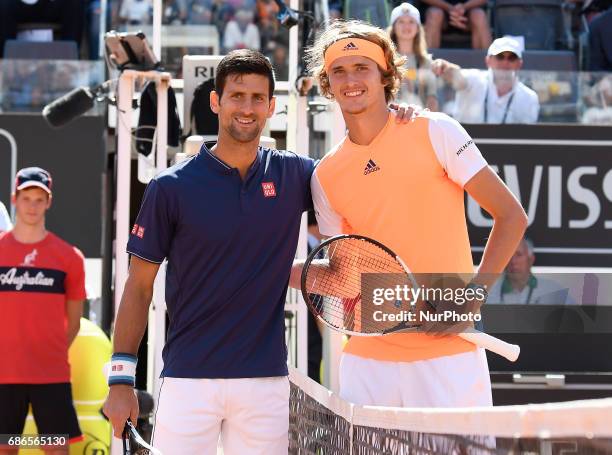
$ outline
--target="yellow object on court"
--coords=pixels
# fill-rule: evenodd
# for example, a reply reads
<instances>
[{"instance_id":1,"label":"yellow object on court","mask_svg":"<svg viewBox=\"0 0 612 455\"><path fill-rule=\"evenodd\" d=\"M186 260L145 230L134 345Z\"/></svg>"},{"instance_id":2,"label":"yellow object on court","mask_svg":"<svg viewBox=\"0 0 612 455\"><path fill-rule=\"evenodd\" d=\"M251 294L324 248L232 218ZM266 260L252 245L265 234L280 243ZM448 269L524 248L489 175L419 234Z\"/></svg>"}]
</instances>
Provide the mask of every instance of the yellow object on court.
<instances>
[{"instance_id":1,"label":"yellow object on court","mask_svg":"<svg viewBox=\"0 0 612 455\"><path fill-rule=\"evenodd\" d=\"M111 438L111 425L102 415L100 411L108 391L107 380L103 370L105 364L110 361L112 350L111 342L102 330L89 320L82 318L79 334L71 346L69 352L69 360L71 367L71 378L73 399L81 430L85 438L81 441L70 446L70 455L108 455ZM38 434L36 426L30 411L23 434ZM43 451L36 449L22 450L18 454L31 455L44 455Z\"/></svg>"}]
</instances>

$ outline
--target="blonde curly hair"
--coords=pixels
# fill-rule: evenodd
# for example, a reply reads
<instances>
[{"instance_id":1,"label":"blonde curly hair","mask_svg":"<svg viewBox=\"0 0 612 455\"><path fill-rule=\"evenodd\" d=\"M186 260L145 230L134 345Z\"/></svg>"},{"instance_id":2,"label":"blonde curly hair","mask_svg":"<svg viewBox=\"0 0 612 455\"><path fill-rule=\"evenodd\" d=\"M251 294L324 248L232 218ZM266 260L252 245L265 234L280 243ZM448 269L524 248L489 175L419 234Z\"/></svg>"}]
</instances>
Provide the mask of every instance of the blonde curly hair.
<instances>
[{"instance_id":1,"label":"blonde curly hair","mask_svg":"<svg viewBox=\"0 0 612 455\"><path fill-rule=\"evenodd\" d=\"M426 65L431 59L428 53L427 44L425 38L425 33L422 24L418 23L417 29L417 33L413 41L413 51L417 61L420 66ZM394 25L387 27L387 32L395 45L398 49L399 44L396 31Z\"/></svg>"},{"instance_id":2,"label":"blonde curly hair","mask_svg":"<svg viewBox=\"0 0 612 455\"><path fill-rule=\"evenodd\" d=\"M329 79L324 64L324 56L327 49L335 42L347 38L358 38L368 40L382 48L388 69L379 68L381 75L381 81L385 87L385 98L387 103L393 100L400 86L401 79L404 73L403 66L406 60L403 56L399 55L394 44L386 31L362 21L354 20L347 21L343 20L336 20L331 22L322 34L318 36L313 45L306 50L306 59L309 71L318 82L322 94L330 100L333 96L330 91Z\"/></svg>"}]
</instances>

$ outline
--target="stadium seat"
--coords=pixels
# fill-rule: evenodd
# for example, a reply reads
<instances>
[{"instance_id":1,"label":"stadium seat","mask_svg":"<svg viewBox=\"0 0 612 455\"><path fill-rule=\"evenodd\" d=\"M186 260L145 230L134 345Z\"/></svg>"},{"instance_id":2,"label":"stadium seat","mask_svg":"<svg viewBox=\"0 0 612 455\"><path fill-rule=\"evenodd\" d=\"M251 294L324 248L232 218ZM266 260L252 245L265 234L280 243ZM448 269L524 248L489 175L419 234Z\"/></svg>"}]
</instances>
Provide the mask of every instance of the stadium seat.
<instances>
[{"instance_id":1,"label":"stadium seat","mask_svg":"<svg viewBox=\"0 0 612 455\"><path fill-rule=\"evenodd\" d=\"M551 50L568 48L568 36L565 30L562 0L496 0L494 8L494 36L499 37L507 35L523 36L525 40L525 49Z\"/></svg>"},{"instance_id":2,"label":"stadium seat","mask_svg":"<svg viewBox=\"0 0 612 455\"><path fill-rule=\"evenodd\" d=\"M469 50L472 46L471 35L471 31L463 31L449 26L442 34L441 39L441 47L444 48ZM493 32L493 20L492 11L496 0L487 0L485 7L486 16L492 32Z\"/></svg>"},{"instance_id":3,"label":"stadium seat","mask_svg":"<svg viewBox=\"0 0 612 455\"><path fill-rule=\"evenodd\" d=\"M34 41L7 40L4 49L4 59L24 59L47 60L78 60L78 50L76 42L72 41L32 42Z\"/></svg>"},{"instance_id":4,"label":"stadium seat","mask_svg":"<svg viewBox=\"0 0 612 455\"><path fill-rule=\"evenodd\" d=\"M485 69L486 67L485 62L486 50L472 49L438 48L440 49L429 49L429 51L432 55L434 59L440 58L456 64L463 68Z\"/></svg>"},{"instance_id":5,"label":"stadium seat","mask_svg":"<svg viewBox=\"0 0 612 455\"><path fill-rule=\"evenodd\" d=\"M572 51L562 50L554 51L533 50L524 52L524 62L523 69L527 70L550 71L578 71L578 64L576 55Z\"/></svg>"},{"instance_id":6,"label":"stadium seat","mask_svg":"<svg viewBox=\"0 0 612 455\"><path fill-rule=\"evenodd\" d=\"M61 24L48 22L49 23L35 22L25 22L17 24L17 31L18 33L30 31L43 30L47 30L51 32L52 36L56 36L61 29Z\"/></svg>"},{"instance_id":7,"label":"stadium seat","mask_svg":"<svg viewBox=\"0 0 612 455\"><path fill-rule=\"evenodd\" d=\"M443 32L441 36L441 47L449 49L465 49L469 50L471 47L471 33L453 29L450 29Z\"/></svg>"}]
</instances>

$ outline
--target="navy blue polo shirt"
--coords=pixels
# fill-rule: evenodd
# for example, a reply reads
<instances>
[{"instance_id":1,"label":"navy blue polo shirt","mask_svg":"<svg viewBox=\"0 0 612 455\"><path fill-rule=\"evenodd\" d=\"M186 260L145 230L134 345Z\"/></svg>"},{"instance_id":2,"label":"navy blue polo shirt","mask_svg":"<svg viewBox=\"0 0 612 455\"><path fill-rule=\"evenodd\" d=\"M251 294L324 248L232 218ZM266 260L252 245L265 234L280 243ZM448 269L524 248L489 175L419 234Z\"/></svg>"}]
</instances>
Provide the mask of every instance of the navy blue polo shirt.
<instances>
[{"instance_id":1,"label":"navy blue polo shirt","mask_svg":"<svg viewBox=\"0 0 612 455\"><path fill-rule=\"evenodd\" d=\"M237 170L226 165L203 146L199 154L164 171L151 181L147 187L139 214L130 235L127 252L156 264L168 259L165 296L170 323L163 353L164 365L162 376L192 378L233 378L279 376L288 374L284 328L284 306L291 266L296 250L302 212L312 208L309 182L314 168L314 160L289 152L260 148L243 182Z\"/></svg>"}]
</instances>

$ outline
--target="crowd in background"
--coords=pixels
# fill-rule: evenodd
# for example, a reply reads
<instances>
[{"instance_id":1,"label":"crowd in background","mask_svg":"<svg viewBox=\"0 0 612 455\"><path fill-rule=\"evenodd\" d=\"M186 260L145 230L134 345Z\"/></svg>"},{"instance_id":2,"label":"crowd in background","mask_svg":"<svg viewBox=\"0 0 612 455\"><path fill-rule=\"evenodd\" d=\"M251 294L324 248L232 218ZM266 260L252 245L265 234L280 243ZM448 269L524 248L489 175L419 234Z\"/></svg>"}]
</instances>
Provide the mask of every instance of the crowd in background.
<instances>
[{"instance_id":1,"label":"crowd in background","mask_svg":"<svg viewBox=\"0 0 612 455\"><path fill-rule=\"evenodd\" d=\"M329 17L366 20L388 30L398 50L406 58L405 75L397 100L452 114L462 102L455 97L467 91L467 86L449 78L441 68L449 69L443 61L435 63L430 53L434 49L447 46L446 37L460 37L459 46L487 50L487 69L499 65L495 58L489 60L494 31L490 21L494 2L490 0L414 0L408 3L397 0L329 0ZM278 7L274 0L164 0L162 7L162 24L173 27L190 26L205 26L201 33L216 33L219 45L217 51L222 54L234 49L247 48L260 50L272 61L279 80L288 80L289 31L277 21ZM78 46L78 56L82 60L99 60L101 0L2 0L0 4L0 53L9 40L73 40ZM79 72L67 65L60 70L51 64L45 67L32 63L21 62L3 67L2 108L14 110L26 110L43 105L78 84L92 81L74 79ZM597 71L612 71L612 12L609 0L587 0L584 4L576 4L574 10L582 14L591 25L589 66L581 69ZM108 0L106 15L107 28L121 31L151 25L153 13L153 0ZM182 55L211 53L213 49L186 47L163 48L162 59L176 77L181 77L180 66ZM583 95L585 105L603 105L606 109L612 95L610 79L593 82L596 92ZM522 55L515 55L517 63L505 69L517 75L522 66ZM305 0L303 8L315 10L321 8L315 0ZM521 120L528 122L537 121L537 109L532 108L529 115ZM467 121L488 121L479 112ZM520 54L525 47L519 36ZM506 115L504 121L512 122L512 115ZM481 82L478 97L484 96ZM547 96L534 88L540 98ZM454 71L455 76L470 74ZM504 102L501 96L493 101ZM566 0L573 3L579 0Z\"/></svg>"}]
</instances>

